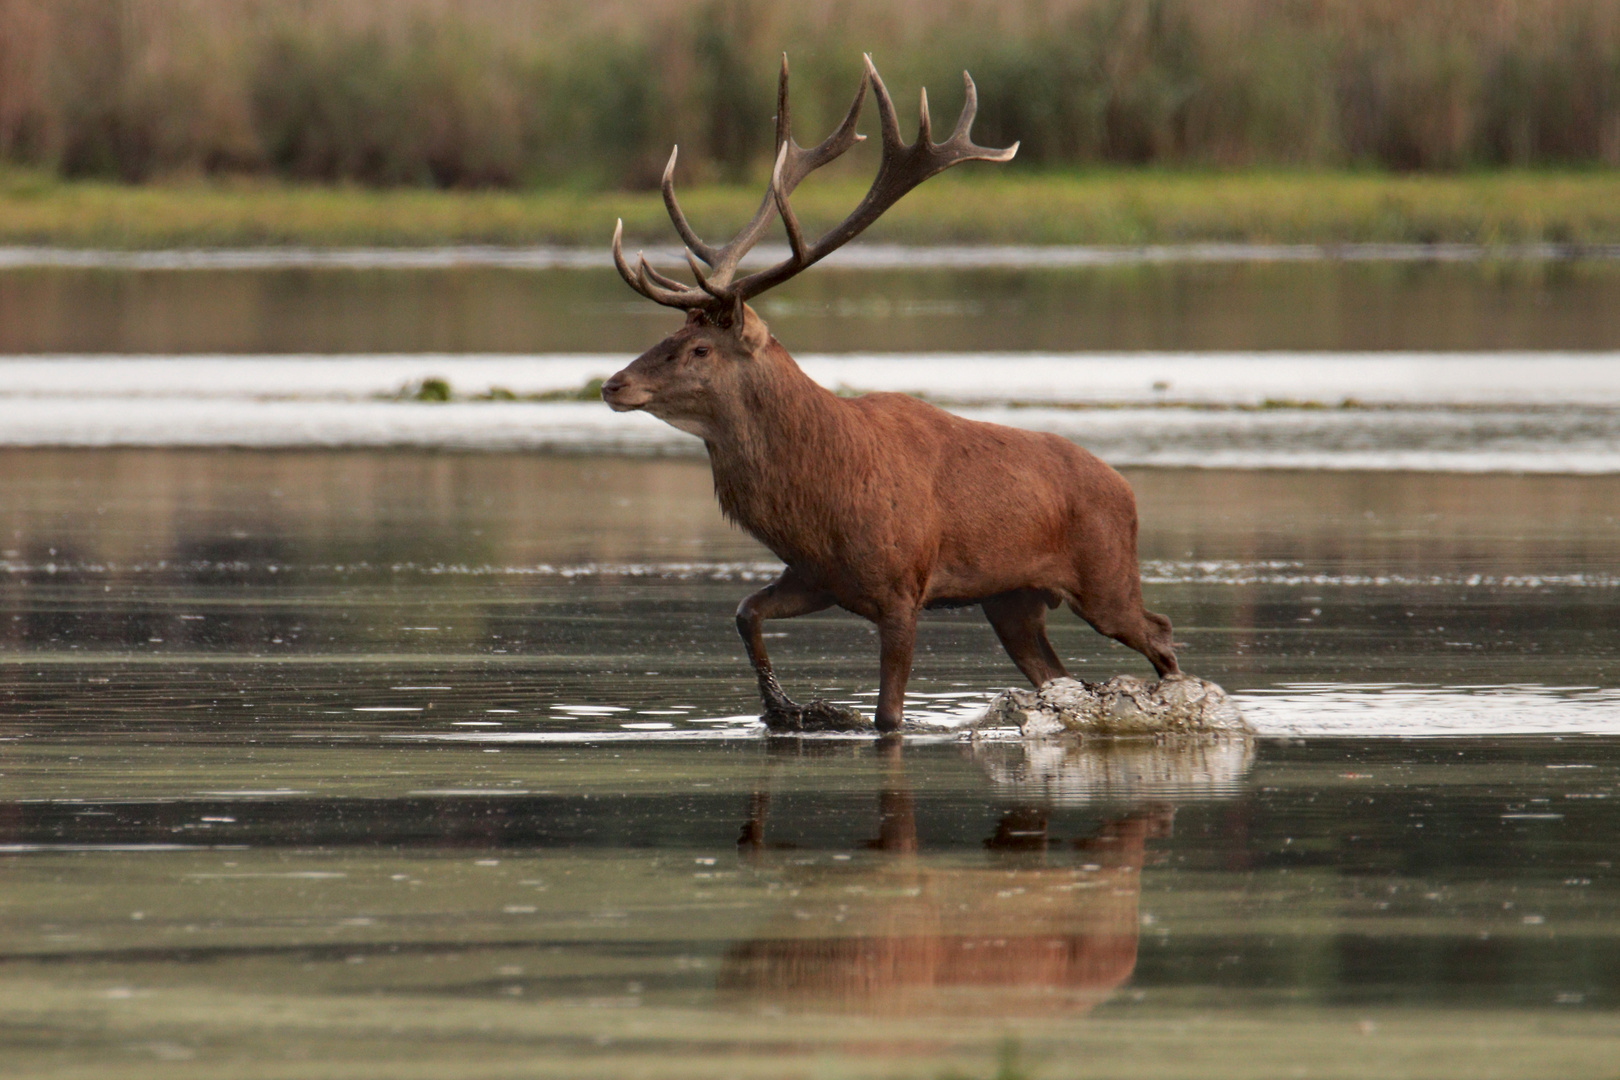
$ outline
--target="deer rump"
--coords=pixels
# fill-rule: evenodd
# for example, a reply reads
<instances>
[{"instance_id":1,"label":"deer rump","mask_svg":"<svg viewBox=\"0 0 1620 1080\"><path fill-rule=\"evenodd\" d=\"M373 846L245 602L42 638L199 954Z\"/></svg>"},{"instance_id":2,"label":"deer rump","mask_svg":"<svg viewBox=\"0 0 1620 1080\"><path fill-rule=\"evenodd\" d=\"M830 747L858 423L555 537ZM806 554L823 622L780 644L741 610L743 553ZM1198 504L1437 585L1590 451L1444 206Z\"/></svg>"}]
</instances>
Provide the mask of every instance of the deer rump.
<instances>
[{"instance_id":1,"label":"deer rump","mask_svg":"<svg viewBox=\"0 0 1620 1080\"><path fill-rule=\"evenodd\" d=\"M908 396L887 393L842 399L807 378L746 301L797 274L855 236L915 185L963 160L1008 161L1017 147L997 151L975 146L969 136L977 94L967 73L964 111L946 142L932 143L926 93L921 97L919 137L909 146L899 136L894 107L870 60L853 106L835 133L809 151L794 143L788 129L787 68L784 56L777 119L777 158L769 189L753 220L726 246L716 249L696 237L680 208L673 188L674 153L664 174L663 194L697 284L689 286L654 271L642 257L633 271L622 253L622 221L614 233L613 254L622 277L645 297L688 312L687 324L605 382L602 397L616 410L643 409L705 440L722 510L786 562L783 575L739 605L737 623L757 675L769 727L790 730L855 722L854 714L819 701L801 707L782 692L763 646L762 623L840 606L877 624L881 638L878 729L899 729L919 613L926 608L982 604L1001 642L1024 675L1036 686L1067 674L1045 634L1045 611L1064 602L1101 632L1143 653L1161 675L1177 672L1168 619L1142 609L1136 551L1137 523L1134 495L1123 477L1082 448L1058 437L967 420ZM787 196L806 175L864 138L854 131L868 85L874 91L882 132L882 161L871 189L851 216L812 244L804 238ZM782 263L737 279L739 261L779 215L788 234L790 254Z\"/></svg>"}]
</instances>

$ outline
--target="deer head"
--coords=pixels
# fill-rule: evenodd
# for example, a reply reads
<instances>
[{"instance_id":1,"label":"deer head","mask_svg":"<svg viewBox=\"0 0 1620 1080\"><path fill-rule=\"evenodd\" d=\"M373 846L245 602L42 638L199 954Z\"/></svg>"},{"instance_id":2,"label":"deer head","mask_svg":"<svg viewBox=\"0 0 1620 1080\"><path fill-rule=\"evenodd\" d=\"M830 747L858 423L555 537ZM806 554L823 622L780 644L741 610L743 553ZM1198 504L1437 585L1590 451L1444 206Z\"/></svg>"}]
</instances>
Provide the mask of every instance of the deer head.
<instances>
[{"instance_id":1,"label":"deer head","mask_svg":"<svg viewBox=\"0 0 1620 1080\"><path fill-rule=\"evenodd\" d=\"M614 411L644 410L686 432L710 440L725 423L724 404L746 398L746 385L764 377L765 346L770 342L769 330L753 309L744 305L740 320L732 319L725 326L702 309L691 309L685 326L647 351L603 384L602 397Z\"/></svg>"},{"instance_id":2,"label":"deer head","mask_svg":"<svg viewBox=\"0 0 1620 1080\"><path fill-rule=\"evenodd\" d=\"M633 270L622 250L622 220L616 225L612 248L616 269L631 287L654 302L688 311L688 323L603 384L603 397L615 411L645 409L677 427L706 437L716 420L714 399L752 377L745 366L764 357L771 339L768 329L746 301L788 280L856 237L912 188L949 167L968 160L1009 161L1019 146L996 150L973 145L969 131L977 109L976 85L964 71L965 104L953 131L943 143L933 143L926 89L921 92L919 134L911 145L902 140L892 101L870 58L851 107L837 129L814 148L803 148L791 137L787 56L782 56L776 127L777 153L769 187L755 215L730 242L718 248L705 243L690 226L676 198L673 178L679 147L674 148L662 177L662 194L674 227L686 245L686 258L696 283L690 286L656 271L641 254ZM789 200L792 191L814 170L836 159L864 137L854 130L870 84L880 119L882 155L878 173L865 197L845 220L812 243L807 241ZM776 215L781 217L789 242L790 256L777 264L739 278L736 273L744 256L757 244Z\"/></svg>"}]
</instances>

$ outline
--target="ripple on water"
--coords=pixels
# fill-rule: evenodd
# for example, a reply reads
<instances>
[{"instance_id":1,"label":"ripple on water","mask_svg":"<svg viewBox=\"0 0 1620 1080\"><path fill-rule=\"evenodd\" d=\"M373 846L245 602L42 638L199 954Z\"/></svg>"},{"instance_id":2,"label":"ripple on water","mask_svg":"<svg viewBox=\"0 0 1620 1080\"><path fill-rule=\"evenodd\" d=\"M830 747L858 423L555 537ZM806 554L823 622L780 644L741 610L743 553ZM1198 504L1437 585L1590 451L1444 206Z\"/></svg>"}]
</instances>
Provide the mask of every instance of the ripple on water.
<instances>
[{"instance_id":1,"label":"ripple on water","mask_svg":"<svg viewBox=\"0 0 1620 1080\"><path fill-rule=\"evenodd\" d=\"M1620 734L1620 689L1589 686L1558 686L1531 684L1452 686L1399 683L1350 683L1294 682L1232 694L1259 737L1344 737L1377 738ZM730 716L679 716L663 722L616 722L613 729L389 732L384 738L449 743L519 744L702 740L768 737L757 715ZM999 689L946 694L958 707L944 710L923 702L908 702L907 721L942 735L964 734ZM602 706L576 708L579 719L608 718L624 709Z\"/></svg>"},{"instance_id":2,"label":"ripple on water","mask_svg":"<svg viewBox=\"0 0 1620 1080\"><path fill-rule=\"evenodd\" d=\"M1620 688L1519 685L1454 687L1389 684L1350 685L1295 683L1235 695L1246 718L1261 735L1301 737L1416 737L1505 735L1620 734Z\"/></svg>"}]
</instances>

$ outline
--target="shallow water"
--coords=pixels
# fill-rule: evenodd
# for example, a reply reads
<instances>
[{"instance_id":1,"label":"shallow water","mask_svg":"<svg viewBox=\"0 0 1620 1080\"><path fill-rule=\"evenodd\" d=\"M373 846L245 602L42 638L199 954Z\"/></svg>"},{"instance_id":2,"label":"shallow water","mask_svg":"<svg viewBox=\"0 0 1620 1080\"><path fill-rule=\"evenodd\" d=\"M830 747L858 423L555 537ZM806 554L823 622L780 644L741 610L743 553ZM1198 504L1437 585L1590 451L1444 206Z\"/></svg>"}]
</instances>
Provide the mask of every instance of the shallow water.
<instances>
[{"instance_id":1,"label":"shallow water","mask_svg":"<svg viewBox=\"0 0 1620 1080\"><path fill-rule=\"evenodd\" d=\"M1379 350L1612 350L1620 347L1620 260L1399 261L1259 260L1058 266L939 266L928 269L819 268L762 298L758 308L794 354L851 352ZM670 313L633 294L602 261L606 242L587 268L530 268L401 260L398 266L244 265L237 269L180 262L159 270L116 266L0 266L0 353L500 353L639 352L670 330Z\"/></svg>"},{"instance_id":2,"label":"shallow water","mask_svg":"<svg viewBox=\"0 0 1620 1080\"><path fill-rule=\"evenodd\" d=\"M433 452L6 451L0 461L0 1072L43 1076L992 1075L998 1068L1043 1076L1611 1076L1620 1034L1620 879L1613 866L1620 782L1619 477L1136 470L1149 605L1174 618L1186 668L1225 684L1266 736L1251 744L1083 746L961 742L951 728L1017 675L973 612L928 616L909 711L940 730L893 750L865 740L766 741L730 616L738 597L774 571L770 555L720 521L700 462ZM769 643L791 691L871 703L876 639L855 618L831 614L773 625ZM1054 643L1082 678L1147 670L1068 616L1054 617Z\"/></svg>"}]
</instances>

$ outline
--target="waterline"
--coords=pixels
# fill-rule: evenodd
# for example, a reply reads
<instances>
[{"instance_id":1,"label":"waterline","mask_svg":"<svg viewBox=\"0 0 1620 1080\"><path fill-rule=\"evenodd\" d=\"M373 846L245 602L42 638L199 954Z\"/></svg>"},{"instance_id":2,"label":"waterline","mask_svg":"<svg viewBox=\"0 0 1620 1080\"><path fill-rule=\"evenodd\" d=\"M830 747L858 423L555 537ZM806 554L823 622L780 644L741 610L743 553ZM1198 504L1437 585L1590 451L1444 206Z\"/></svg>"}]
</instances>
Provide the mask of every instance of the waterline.
<instances>
[{"instance_id":1,"label":"waterline","mask_svg":"<svg viewBox=\"0 0 1620 1080\"><path fill-rule=\"evenodd\" d=\"M1219 243L1114 246L1092 245L914 245L855 243L832 254L824 263L844 269L1040 269L1186 263L1301 262L1534 262L1620 259L1620 245L1539 243L1494 245L1451 243L1379 243L1301 244ZM612 268L606 239L598 247L463 245L412 248L364 247L327 248L281 247L130 251L32 246L0 246L0 270L49 267L125 270L404 269L409 270L482 267L542 270L588 270ZM786 245L761 244L743 258L743 267L771 265L789 256ZM653 264L684 269L684 248L656 244L641 250Z\"/></svg>"}]
</instances>

